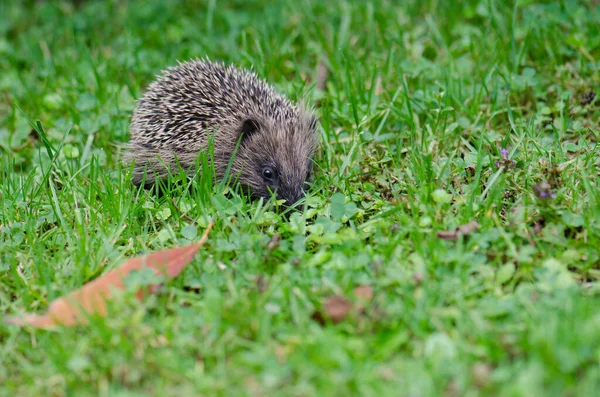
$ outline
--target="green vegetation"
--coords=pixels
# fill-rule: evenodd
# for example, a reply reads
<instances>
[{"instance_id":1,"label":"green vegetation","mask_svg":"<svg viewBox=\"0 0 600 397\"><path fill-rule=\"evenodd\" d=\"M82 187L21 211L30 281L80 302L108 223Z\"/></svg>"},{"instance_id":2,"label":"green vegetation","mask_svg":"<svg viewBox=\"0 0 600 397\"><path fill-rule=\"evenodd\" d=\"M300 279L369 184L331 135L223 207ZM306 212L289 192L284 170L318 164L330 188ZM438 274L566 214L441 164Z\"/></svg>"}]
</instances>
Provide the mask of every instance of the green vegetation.
<instances>
[{"instance_id":1,"label":"green vegetation","mask_svg":"<svg viewBox=\"0 0 600 397\"><path fill-rule=\"evenodd\" d=\"M135 1L3 1L0 5L0 312L4 316L46 311L49 302L133 256L197 240L211 218L217 221L207 244L183 274L142 304L129 295L115 302L111 316L80 327L46 331L0 324L0 394L10 396L270 395L409 396L592 396L600 387L600 100L593 95L600 92L600 4L596 1L445 1L425 0L356 2L294 1L169 2ZM253 202L232 190L213 185L206 171L186 188L171 177L162 197L130 186L129 168L118 163L118 145L128 140L128 124L135 101L159 71L179 60L206 56L253 68L291 98L307 97L319 110L323 139L315 179L305 211L283 218L270 203ZM333 324L325 304L336 294L354 302L353 290L360 285L373 287L373 299ZM317 82L326 68L323 90Z\"/></svg>"}]
</instances>

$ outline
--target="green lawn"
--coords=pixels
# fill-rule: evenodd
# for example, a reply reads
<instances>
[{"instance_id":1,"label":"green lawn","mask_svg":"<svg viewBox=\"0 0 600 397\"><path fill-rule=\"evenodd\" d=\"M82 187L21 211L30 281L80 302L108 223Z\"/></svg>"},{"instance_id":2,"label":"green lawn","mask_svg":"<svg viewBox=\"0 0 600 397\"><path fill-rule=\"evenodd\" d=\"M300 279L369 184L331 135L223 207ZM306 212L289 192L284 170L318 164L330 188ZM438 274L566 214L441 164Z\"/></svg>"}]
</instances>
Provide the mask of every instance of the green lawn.
<instances>
[{"instance_id":1,"label":"green lawn","mask_svg":"<svg viewBox=\"0 0 600 397\"><path fill-rule=\"evenodd\" d=\"M110 316L86 326L47 331L0 323L0 396L217 396L592 396L600 390L600 7L599 1L408 0L404 1L183 1L22 1L0 1L0 316L45 312L50 302L133 256L197 240L212 217L217 222L207 243L182 275L142 304L129 293L113 303ZM129 167L119 164L119 144L126 142L134 101L161 70L179 60L205 56L251 68L293 99L307 97L320 114L322 143L306 210L284 218L269 202L253 202L233 189L211 184L211 174L205 171L187 189L173 176L160 195L132 187ZM328 304L334 295L351 300L356 308L338 322L329 321ZM352 291L359 285L373 288L373 300L361 303ZM480 227L459 233L453 231L472 221Z\"/></svg>"}]
</instances>

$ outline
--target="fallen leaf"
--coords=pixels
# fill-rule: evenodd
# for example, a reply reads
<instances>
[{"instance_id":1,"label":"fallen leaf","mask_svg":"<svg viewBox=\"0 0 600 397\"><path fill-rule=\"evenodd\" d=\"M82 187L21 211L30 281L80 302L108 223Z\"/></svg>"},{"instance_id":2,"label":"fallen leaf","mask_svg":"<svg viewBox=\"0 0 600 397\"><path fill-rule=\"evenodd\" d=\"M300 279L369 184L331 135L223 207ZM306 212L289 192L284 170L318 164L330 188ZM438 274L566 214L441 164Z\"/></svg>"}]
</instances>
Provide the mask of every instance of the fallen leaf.
<instances>
[{"instance_id":1,"label":"fallen leaf","mask_svg":"<svg viewBox=\"0 0 600 397\"><path fill-rule=\"evenodd\" d=\"M267 249L270 251L272 251L280 246L280 236L276 234L274 235L273 235L267 245Z\"/></svg>"},{"instance_id":2,"label":"fallen leaf","mask_svg":"<svg viewBox=\"0 0 600 397\"><path fill-rule=\"evenodd\" d=\"M369 285L360 285L362 286L357 286L354 290L354 295L365 302L370 302L372 299L374 294L373 293L373 288Z\"/></svg>"},{"instance_id":3,"label":"fallen leaf","mask_svg":"<svg viewBox=\"0 0 600 397\"><path fill-rule=\"evenodd\" d=\"M458 239L458 232L456 231L441 231L437 233L438 238L445 240L454 241Z\"/></svg>"},{"instance_id":4,"label":"fallen leaf","mask_svg":"<svg viewBox=\"0 0 600 397\"><path fill-rule=\"evenodd\" d=\"M419 285L425 280L425 276L424 274L419 272L415 272L412 277L416 284Z\"/></svg>"},{"instance_id":5,"label":"fallen leaf","mask_svg":"<svg viewBox=\"0 0 600 397\"><path fill-rule=\"evenodd\" d=\"M468 235L478 230L480 226L478 222L476 221L470 221L472 222L458 226L457 230L462 234L464 235Z\"/></svg>"},{"instance_id":6,"label":"fallen leaf","mask_svg":"<svg viewBox=\"0 0 600 397\"><path fill-rule=\"evenodd\" d=\"M329 298L325 304L325 313L329 319L330 319L335 323L339 323L348 315L352 308L352 303L348 300L343 297L339 296L334 296Z\"/></svg>"},{"instance_id":7,"label":"fallen leaf","mask_svg":"<svg viewBox=\"0 0 600 397\"><path fill-rule=\"evenodd\" d=\"M199 249L206 241L213 225L212 221L208 226L199 242L182 247L174 248L130 259L117 268L112 270L63 297L57 299L51 303L46 314L42 315L28 314L21 317L14 317L6 320L8 324L23 325L29 325L39 328L51 328L58 325L71 326L87 322L87 317L92 314L103 316L107 314L107 302L115 289L123 290L125 286L125 277L133 271L148 268L152 269L156 275L163 276L165 281L175 278L193 258ZM146 294L156 292L161 284L154 284L144 288L140 288L136 293L137 298L142 300Z\"/></svg>"},{"instance_id":8,"label":"fallen leaf","mask_svg":"<svg viewBox=\"0 0 600 397\"><path fill-rule=\"evenodd\" d=\"M315 88L318 90L325 90L328 77L328 69L326 64L324 61L320 61L318 69L317 72L316 83Z\"/></svg>"},{"instance_id":9,"label":"fallen leaf","mask_svg":"<svg viewBox=\"0 0 600 397\"><path fill-rule=\"evenodd\" d=\"M457 240L461 236L467 236L478 230L480 226L477 221L471 221L471 222L459 226L453 231L441 231L437 233L438 238L446 240L453 241Z\"/></svg>"}]
</instances>

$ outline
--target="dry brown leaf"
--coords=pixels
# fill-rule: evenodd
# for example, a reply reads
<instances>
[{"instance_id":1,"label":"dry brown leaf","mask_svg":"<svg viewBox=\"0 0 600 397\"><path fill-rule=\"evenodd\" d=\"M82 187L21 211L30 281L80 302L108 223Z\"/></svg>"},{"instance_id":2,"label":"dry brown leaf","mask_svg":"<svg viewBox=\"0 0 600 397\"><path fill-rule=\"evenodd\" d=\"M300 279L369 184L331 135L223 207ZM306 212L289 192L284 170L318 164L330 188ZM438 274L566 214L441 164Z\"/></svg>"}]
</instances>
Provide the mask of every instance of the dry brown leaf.
<instances>
[{"instance_id":1,"label":"dry brown leaf","mask_svg":"<svg viewBox=\"0 0 600 397\"><path fill-rule=\"evenodd\" d=\"M450 241L454 241L458 239L458 232L456 231L441 231L437 233L437 237L441 239Z\"/></svg>"},{"instance_id":2,"label":"dry brown leaf","mask_svg":"<svg viewBox=\"0 0 600 397\"><path fill-rule=\"evenodd\" d=\"M279 247L281 238L280 237L280 236L276 234L274 235L273 235L267 245L267 249L270 251L272 251L277 248Z\"/></svg>"},{"instance_id":3,"label":"dry brown leaf","mask_svg":"<svg viewBox=\"0 0 600 397\"><path fill-rule=\"evenodd\" d=\"M107 312L107 302L115 289L124 290L124 278L133 271L148 268L152 269L156 275L164 276L165 280L169 280L177 276L193 258L200 247L204 244L213 225L212 221L206 229L200 241L183 247L174 248L130 259L117 268L112 270L63 297L57 299L51 303L47 313L43 315L28 314L24 316L6 319L7 323L18 325L29 325L39 328L51 328L58 325L71 326L78 324L87 323L87 317L92 314L105 316ZM138 299L142 300L146 293L152 293L159 289L160 284L150 285L147 289L141 289L136 292Z\"/></svg>"},{"instance_id":4,"label":"dry brown leaf","mask_svg":"<svg viewBox=\"0 0 600 397\"><path fill-rule=\"evenodd\" d=\"M476 221L472 221L468 223L458 226L457 230L462 234L464 235L468 235L472 233L477 231L480 227L479 223Z\"/></svg>"},{"instance_id":5,"label":"dry brown leaf","mask_svg":"<svg viewBox=\"0 0 600 397\"><path fill-rule=\"evenodd\" d=\"M328 77L328 69L326 63L323 61L321 61L318 68L315 88L322 91L325 90Z\"/></svg>"},{"instance_id":6,"label":"dry brown leaf","mask_svg":"<svg viewBox=\"0 0 600 397\"><path fill-rule=\"evenodd\" d=\"M421 283L425 280L425 276L424 274L419 272L415 272L412 276L413 279L417 286L422 284Z\"/></svg>"},{"instance_id":7,"label":"dry brown leaf","mask_svg":"<svg viewBox=\"0 0 600 397\"><path fill-rule=\"evenodd\" d=\"M373 288L369 285L360 285L362 286L357 286L354 290L354 295L360 299L365 302L370 302L372 299L374 294L373 292Z\"/></svg>"},{"instance_id":8,"label":"dry brown leaf","mask_svg":"<svg viewBox=\"0 0 600 397\"><path fill-rule=\"evenodd\" d=\"M339 323L348 315L352 308L352 303L348 300L343 297L339 296L334 296L329 298L325 304L325 315L335 323Z\"/></svg>"},{"instance_id":9,"label":"dry brown leaf","mask_svg":"<svg viewBox=\"0 0 600 397\"><path fill-rule=\"evenodd\" d=\"M477 221L472 221L468 223L458 226L456 230L452 231L441 231L437 233L438 238L446 240L453 241L457 240L461 236L467 236L478 230L480 226Z\"/></svg>"}]
</instances>

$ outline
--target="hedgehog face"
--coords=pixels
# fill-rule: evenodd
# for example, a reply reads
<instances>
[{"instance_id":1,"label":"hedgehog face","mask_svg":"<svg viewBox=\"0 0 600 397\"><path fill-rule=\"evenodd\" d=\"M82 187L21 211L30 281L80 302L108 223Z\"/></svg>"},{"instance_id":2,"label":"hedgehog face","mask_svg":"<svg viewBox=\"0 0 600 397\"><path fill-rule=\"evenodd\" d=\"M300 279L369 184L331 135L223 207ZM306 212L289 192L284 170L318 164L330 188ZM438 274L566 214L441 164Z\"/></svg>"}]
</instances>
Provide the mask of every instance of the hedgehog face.
<instances>
[{"instance_id":1,"label":"hedgehog face","mask_svg":"<svg viewBox=\"0 0 600 397\"><path fill-rule=\"evenodd\" d=\"M287 206L291 206L303 197L307 188L307 182L311 179L312 161L317 142L316 133L316 118L310 114L303 118L295 119L283 123L272 120L260 120L256 117L244 119L241 129L241 141L235 162L239 168L239 181L241 185L249 189L253 196L268 199L274 193L278 199L284 199Z\"/></svg>"}]
</instances>

